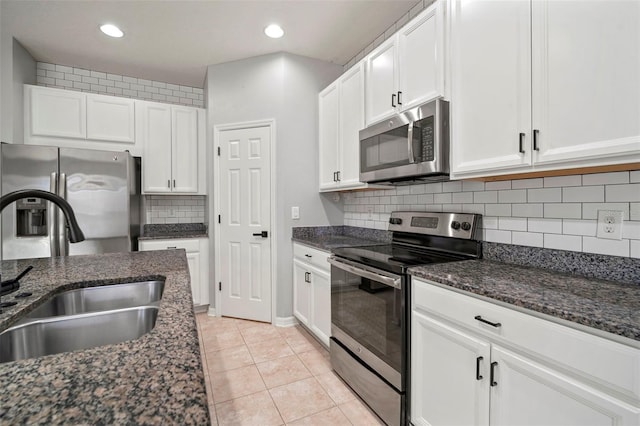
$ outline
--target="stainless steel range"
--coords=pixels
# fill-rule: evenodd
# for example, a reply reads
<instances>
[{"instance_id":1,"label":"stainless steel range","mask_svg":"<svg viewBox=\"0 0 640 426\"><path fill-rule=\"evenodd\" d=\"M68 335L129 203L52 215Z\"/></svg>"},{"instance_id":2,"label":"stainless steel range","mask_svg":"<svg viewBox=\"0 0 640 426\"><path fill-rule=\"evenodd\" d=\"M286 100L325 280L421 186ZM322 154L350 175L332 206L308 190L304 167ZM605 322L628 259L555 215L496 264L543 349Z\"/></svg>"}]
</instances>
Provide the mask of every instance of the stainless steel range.
<instances>
[{"instance_id":1,"label":"stainless steel range","mask_svg":"<svg viewBox=\"0 0 640 426\"><path fill-rule=\"evenodd\" d=\"M392 233L392 244L354 247L334 249L329 261L331 265L331 333L330 350L332 367L367 404L389 425L408 424L410 420L407 393L409 386L409 335L410 277L406 270L413 266L471 259L481 257L481 244L479 240L480 215L457 213L393 212L389 221L389 229Z\"/></svg>"}]
</instances>

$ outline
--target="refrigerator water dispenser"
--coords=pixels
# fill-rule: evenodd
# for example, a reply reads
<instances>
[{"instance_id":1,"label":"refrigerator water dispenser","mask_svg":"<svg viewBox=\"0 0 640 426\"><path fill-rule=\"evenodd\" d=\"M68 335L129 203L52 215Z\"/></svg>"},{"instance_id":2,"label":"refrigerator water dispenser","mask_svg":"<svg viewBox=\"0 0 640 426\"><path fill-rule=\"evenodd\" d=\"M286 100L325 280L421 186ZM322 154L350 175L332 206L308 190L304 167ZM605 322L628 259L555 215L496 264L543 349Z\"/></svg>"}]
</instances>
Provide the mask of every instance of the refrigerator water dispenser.
<instances>
[{"instance_id":1,"label":"refrigerator water dispenser","mask_svg":"<svg viewBox=\"0 0 640 426\"><path fill-rule=\"evenodd\" d=\"M17 237L24 237L47 236L47 203L45 200L38 198L25 198L16 202L16 222L16 229Z\"/></svg>"}]
</instances>

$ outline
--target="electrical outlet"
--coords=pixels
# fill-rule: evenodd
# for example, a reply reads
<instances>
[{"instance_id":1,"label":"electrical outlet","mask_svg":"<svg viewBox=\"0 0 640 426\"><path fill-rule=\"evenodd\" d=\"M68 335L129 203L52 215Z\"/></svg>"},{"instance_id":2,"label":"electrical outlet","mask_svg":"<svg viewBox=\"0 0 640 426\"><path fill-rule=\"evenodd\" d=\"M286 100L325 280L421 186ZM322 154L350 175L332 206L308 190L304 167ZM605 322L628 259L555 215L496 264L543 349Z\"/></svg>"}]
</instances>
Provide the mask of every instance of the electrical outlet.
<instances>
[{"instance_id":1,"label":"electrical outlet","mask_svg":"<svg viewBox=\"0 0 640 426\"><path fill-rule=\"evenodd\" d=\"M598 238L622 240L623 211L607 210L598 210L597 234L596 235Z\"/></svg>"},{"instance_id":2,"label":"electrical outlet","mask_svg":"<svg viewBox=\"0 0 640 426\"><path fill-rule=\"evenodd\" d=\"M299 219L300 217L299 212L299 208L298 206L294 206L292 207L291 208L291 218L295 220Z\"/></svg>"},{"instance_id":3,"label":"electrical outlet","mask_svg":"<svg viewBox=\"0 0 640 426\"><path fill-rule=\"evenodd\" d=\"M176 217L176 209L173 207L172 207L168 209L167 213L167 217L172 217L170 218Z\"/></svg>"},{"instance_id":4,"label":"electrical outlet","mask_svg":"<svg viewBox=\"0 0 640 426\"><path fill-rule=\"evenodd\" d=\"M370 220L374 219L373 218L373 208L374 207L371 206L367 207L367 218Z\"/></svg>"}]
</instances>

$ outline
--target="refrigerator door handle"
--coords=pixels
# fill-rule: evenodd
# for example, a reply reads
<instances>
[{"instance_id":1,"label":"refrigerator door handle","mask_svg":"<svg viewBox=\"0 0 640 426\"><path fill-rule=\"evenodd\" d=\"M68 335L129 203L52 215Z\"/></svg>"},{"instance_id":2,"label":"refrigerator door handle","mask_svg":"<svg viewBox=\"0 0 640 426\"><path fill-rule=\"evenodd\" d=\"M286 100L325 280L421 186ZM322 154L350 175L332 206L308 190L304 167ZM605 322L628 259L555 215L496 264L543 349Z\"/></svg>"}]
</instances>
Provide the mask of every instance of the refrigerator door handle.
<instances>
[{"instance_id":1,"label":"refrigerator door handle","mask_svg":"<svg viewBox=\"0 0 640 426\"><path fill-rule=\"evenodd\" d=\"M57 215L58 209L56 205L51 202L47 202L47 230L49 238L50 253L52 258L59 255L58 240L58 226ZM57 193L57 189L58 185L56 172L52 172L50 175L50 192Z\"/></svg>"},{"instance_id":2,"label":"refrigerator door handle","mask_svg":"<svg viewBox=\"0 0 640 426\"><path fill-rule=\"evenodd\" d=\"M58 233L57 233L59 249L59 256L67 256L69 252L68 247L69 242L68 241L65 217L58 208L56 208L57 216L57 221ZM67 198L67 179L65 173L60 173L58 181L58 189L57 194L61 197L66 200Z\"/></svg>"}]
</instances>

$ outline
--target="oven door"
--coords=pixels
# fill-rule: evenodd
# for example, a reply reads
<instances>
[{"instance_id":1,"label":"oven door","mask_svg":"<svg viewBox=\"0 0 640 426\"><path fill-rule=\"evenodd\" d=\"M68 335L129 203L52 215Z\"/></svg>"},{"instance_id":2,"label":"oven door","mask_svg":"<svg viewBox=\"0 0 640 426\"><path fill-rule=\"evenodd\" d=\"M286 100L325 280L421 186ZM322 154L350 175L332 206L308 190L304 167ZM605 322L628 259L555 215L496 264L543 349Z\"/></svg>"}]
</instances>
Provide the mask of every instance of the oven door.
<instances>
[{"instance_id":1,"label":"oven door","mask_svg":"<svg viewBox=\"0 0 640 426\"><path fill-rule=\"evenodd\" d=\"M406 286L402 276L366 266L349 260L333 256L328 259L331 264L331 312L332 336L400 392L404 391L403 373L405 368L406 336L405 296Z\"/></svg>"}]
</instances>

